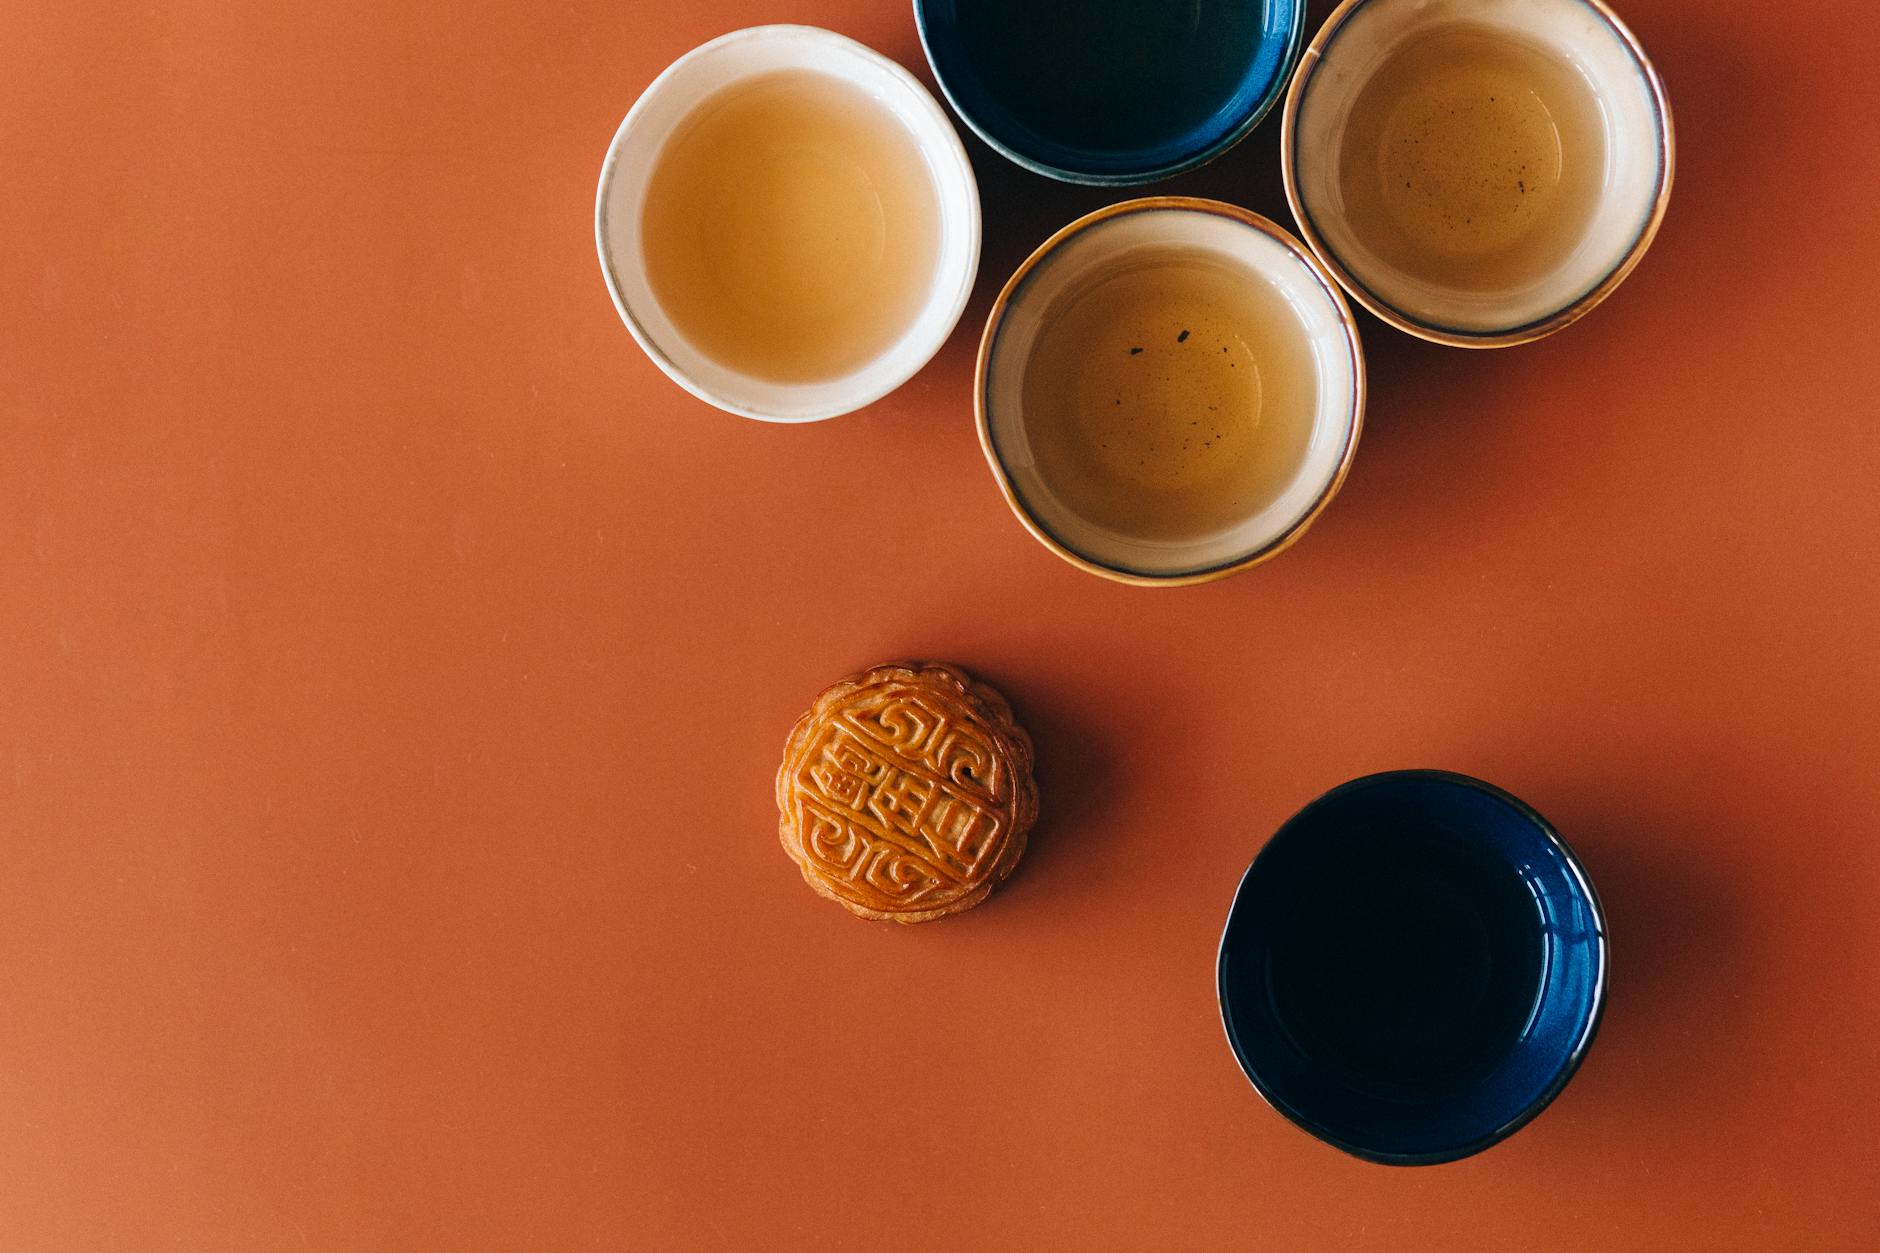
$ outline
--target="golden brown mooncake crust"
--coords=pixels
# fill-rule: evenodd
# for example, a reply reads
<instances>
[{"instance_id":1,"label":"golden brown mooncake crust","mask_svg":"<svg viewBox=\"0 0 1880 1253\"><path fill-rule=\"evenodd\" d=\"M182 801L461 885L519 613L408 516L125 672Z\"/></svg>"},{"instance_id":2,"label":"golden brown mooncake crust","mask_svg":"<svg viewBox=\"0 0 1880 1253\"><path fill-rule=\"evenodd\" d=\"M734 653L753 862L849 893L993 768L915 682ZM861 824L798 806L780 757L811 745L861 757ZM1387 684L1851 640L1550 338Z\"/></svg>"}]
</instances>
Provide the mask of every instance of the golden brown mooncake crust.
<instances>
[{"instance_id":1,"label":"golden brown mooncake crust","mask_svg":"<svg viewBox=\"0 0 1880 1253\"><path fill-rule=\"evenodd\" d=\"M1038 811L1031 742L1000 693L950 665L908 662L876 666L827 688L790 732L776 785L782 844L813 890L865 918L914 924L962 911L979 904L1017 866Z\"/></svg>"}]
</instances>

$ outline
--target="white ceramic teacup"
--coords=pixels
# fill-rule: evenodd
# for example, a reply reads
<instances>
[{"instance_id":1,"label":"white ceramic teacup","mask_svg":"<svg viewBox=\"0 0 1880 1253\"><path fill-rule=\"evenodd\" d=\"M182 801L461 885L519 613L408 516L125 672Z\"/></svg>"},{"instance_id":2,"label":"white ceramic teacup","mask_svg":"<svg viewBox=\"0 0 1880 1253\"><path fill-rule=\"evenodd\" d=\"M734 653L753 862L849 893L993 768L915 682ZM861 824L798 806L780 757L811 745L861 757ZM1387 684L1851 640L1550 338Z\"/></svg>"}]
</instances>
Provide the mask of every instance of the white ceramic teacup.
<instances>
[{"instance_id":1,"label":"white ceramic teacup","mask_svg":"<svg viewBox=\"0 0 1880 1253\"><path fill-rule=\"evenodd\" d=\"M893 391L922 367L946 340L965 307L977 269L981 231L977 186L965 150L942 109L921 84L901 66L852 39L816 27L773 24L736 31L702 45L673 62L639 97L616 132L602 167L596 203L596 236L602 271L616 307L637 342L666 375L695 396L731 413L777 422L812 422L855 410ZM664 147L707 98L743 80L793 68L833 76L860 90L900 122L919 151L936 193L939 228L935 261L923 298L905 331L883 352L840 377L785 383L745 373L701 351L679 331L652 291L643 255L642 218L649 181Z\"/></svg>"},{"instance_id":2,"label":"white ceramic teacup","mask_svg":"<svg viewBox=\"0 0 1880 1253\"><path fill-rule=\"evenodd\" d=\"M1120 582L1153 587L1215 580L1259 563L1292 544L1327 505L1346 475L1360 432L1366 387L1363 360L1353 316L1330 276L1290 233L1251 211L1212 200L1157 196L1114 204L1075 221L1041 245L1013 275L995 302L980 347L974 400L982 446L1007 502L1024 526L1054 553L1079 568ZM1155 256L1157 265L1194 257L1241 273L1247 283L1268 285L1282 301L1314 375L1315 399L1302 452L1275 492L1218 531L1176 539L1125 533L1080 511L1051 489L1052 476L1032 438L1025 401L1027 369L1045 327L1088 282L1131 255Z\"/></svg>"},{"instance_id":3,"label":"white ceramic teacup","mask_svg":"<svg viewBox=\"0 0 1880 1253\"><path fill-rule=\"evenodd\" d=\"M1574 321L1603 300L1638 263L1662 221L1673 176L1673 128L1663 84L1637 40L1601 0L1343 0L1308 46L1289 90L1283 118L1282 161L1286 193L1304 239L1354 299L1397 328L1431 341L1466 347L1499 347L1540 338ZM1605 151L1589 216L1541 274L1506 289L1491 290L1407 272L1374 247L1364 222L1354 221L1340 184L1344 139L1361 94L1401 48L1441 27L1463 25L1539 49L1569 67L1591 92Z\"/></svg>"}]
</instances>

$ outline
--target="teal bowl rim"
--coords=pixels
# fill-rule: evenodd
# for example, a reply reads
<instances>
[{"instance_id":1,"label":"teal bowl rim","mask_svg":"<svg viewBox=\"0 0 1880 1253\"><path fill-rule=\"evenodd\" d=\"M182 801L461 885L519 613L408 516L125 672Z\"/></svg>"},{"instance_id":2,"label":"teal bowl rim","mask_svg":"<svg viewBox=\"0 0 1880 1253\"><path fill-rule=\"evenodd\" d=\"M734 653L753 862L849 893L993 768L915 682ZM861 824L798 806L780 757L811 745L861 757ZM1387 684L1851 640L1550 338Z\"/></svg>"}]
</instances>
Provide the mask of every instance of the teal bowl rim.
<instances>
[{"instance_id":1,"label":"teal bowl rim","mask_svg":"<svg viewBox=\"0 0 1880 1253\"><path fill-rule=\"evenodd\" d=\"M1178 162L1141 172L1117 174L1097 174L1061 169L1022 154L992 135L960 104L939 67L931 43L922 0L911 0L918 36L927 65L950 109L978 139L1002 156L1030 172L1070 184L1109 187L1138 186L1160 181L1197 169L1219 158L1246 138L1287 94L1305 42L1307 0L1297 0L1286 48L1276 68L1273 82L1243 122L1201 151Z\"/></svg>"}]
</instances>

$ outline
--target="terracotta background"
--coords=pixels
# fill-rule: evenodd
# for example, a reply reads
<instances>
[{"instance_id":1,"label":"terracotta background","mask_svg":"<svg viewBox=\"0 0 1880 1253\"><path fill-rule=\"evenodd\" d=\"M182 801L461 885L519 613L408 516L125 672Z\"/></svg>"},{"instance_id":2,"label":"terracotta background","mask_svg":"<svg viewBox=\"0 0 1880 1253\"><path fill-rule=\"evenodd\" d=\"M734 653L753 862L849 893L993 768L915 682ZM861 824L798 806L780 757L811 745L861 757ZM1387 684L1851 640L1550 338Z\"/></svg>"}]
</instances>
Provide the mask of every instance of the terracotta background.
<instances>
[{"instance_id":1,"label":"terracotta background","mask_svg":"<svg viewBox=\"0 0 1880 1253\"><path fill-rule=\"evenodd\" d=\"M973 145L989 227L978 295L945 352L907 388L864 413L799 430L725 417L682 395L635 349L604 294L591 237L592 189L607 139L637 93L673 56L726 29L781 18L834 26L924 71L906 3L781 0L650 6L613 3L10 4L0 34L0 1003L0 1249L54 1250L1874 1248L1880 1241L1874 1141L1880 1079L1879 371L1871 330L1880 158L1867 103L1879 48L1870 4L1623 3L1670 85L1681 158L1667 226L1641 268L1598 314L1541 344L1487 355L1425 346L1365 322L1374 397L1351 479L1313 533L1275 564L1217 585L1168 593L1109 586L1055 560L1007 515L976 445L968 404L972 352L991 291L1049 230L1113 196L1043 183ZM1541 807L1580 849L1611 910L1617 962L1607 1023L1580 1077L1532 1128L1473 1161L1415 1172L1366 1166L1315 1143L1265 1108L1235 1070L1213 1003L1213 948L1236 878L1274 825L1320 790L1364 771L1424 764L1480 773ZM776 845L770 781L786 727L826 681L906 653L957 660L1007 690L1037 737L1047 817L1009 888L971 916L909 930L863 924L810 894ZM1283 214L1272 122L1215 167L1167 185Z\"/></svg>"}]
</instances>

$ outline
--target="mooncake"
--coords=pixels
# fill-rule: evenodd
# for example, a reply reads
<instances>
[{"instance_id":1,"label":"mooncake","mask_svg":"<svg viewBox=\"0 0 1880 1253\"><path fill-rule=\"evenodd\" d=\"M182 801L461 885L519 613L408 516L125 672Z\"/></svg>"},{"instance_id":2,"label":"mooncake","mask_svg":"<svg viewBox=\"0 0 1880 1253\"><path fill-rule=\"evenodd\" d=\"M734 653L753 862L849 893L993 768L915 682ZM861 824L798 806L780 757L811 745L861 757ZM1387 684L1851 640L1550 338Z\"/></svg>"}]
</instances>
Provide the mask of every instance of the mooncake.
<instances>
[{"instance_id":1,"label":"mooncake","mask_svg":"<svg viewBox=\"0 0 1880 1253\"><path fill-rule=\"evenodd\" d=\"M782 844L812 889L863 918L908 923L930 920L974 907L1011 873L1022 855L1038 808L1031 742L1000 693L950 665L900 662L875 667L826 688L791 731L776 782Z\"/></svg>"}]
</instances>

